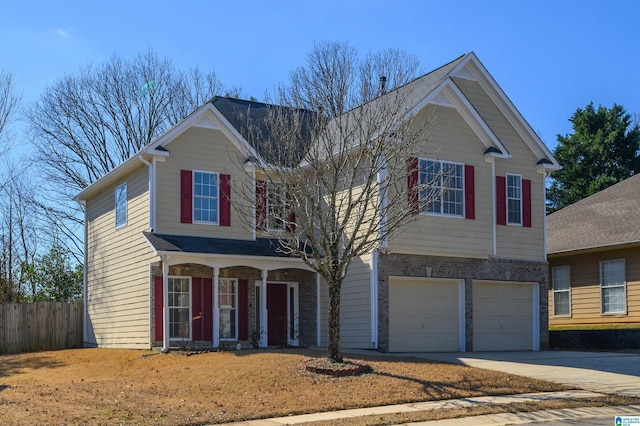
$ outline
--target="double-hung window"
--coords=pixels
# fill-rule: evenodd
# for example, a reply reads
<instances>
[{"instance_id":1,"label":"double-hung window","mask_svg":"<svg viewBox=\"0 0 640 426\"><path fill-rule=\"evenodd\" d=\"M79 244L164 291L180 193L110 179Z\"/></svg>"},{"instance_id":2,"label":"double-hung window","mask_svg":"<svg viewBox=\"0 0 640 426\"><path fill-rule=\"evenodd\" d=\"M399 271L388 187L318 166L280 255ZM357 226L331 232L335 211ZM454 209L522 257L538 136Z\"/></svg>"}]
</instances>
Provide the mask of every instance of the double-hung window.
<instances>
[{"instance_id":1,"label":"double-hung window","mask_svg":"<svg viewBox=\"0 0 640 426\"><path fill-rule=\"evenodd\" d=\"M126 182L116 187L115 192L115 225L116 229L126 225L127 223L127 184Z\"/></svg>"},{"instance_id":2,"label":"double-hung window","mask_svg":"<svg viewBox=\"0 0 640 426\"><path fill-rule=\"evenodd\" d=\"M625 259L618 260L604 261L600 263L601 306L603 314L626 314L626 292L625 269Z\"/></svg>"},{"instance_id":3,"label":"double-hung window","mask_svg":"<svg viewBox=\"0 0 640 426\"><path fill-rule=\"evenodd\" d=\"M420 211L425 213L439 215L464 217L464 165L457 163L426 159L420 159L418 175L419 181L419 201Z\"/></svg>"},{"instance_id":4,"label":"double-hung window","mask_svg":"<svg viewBox=\"0 0 640 426\"><path fill-rule=\"evenodd\" d=\"M570 266L566 265L564 266L559 266L552 269L553 306L553 316L571 316L571 297L570 274Z\"/></svg>"},{"instance_id":5,"label":"double-hung window","mask_svg":"<svg viewBox=\"0 0 640 426\"><path fill-rule=\"evenodd\" d=\"M217 224L219 211L219 177L218 173L205 172L199 171L193 171L193 222L198 223Z\"/></svg>"},{"instance_id":6,"label":"double-hung window","mask_svg":"<svg viewBox=\"0 0 640 426\"><path fill-rule=\"evenodd\" d=\"M506 174L507 206L507 224L512 225L522 225L522 178L518 175Z\"/></svg>"},{"instance_id":7,"label":"double-hung window","mask_svg":"<svg viewBox=\"0 0 640 426\"><path fill-rule=\"evenodd\" d=\"M286 222L285 218L286 210L286 190L284 184L276 182L269 182L267 186L267 230L274 231L284 230Z\"/></svg>"},{"instance_id":8,"label":"double-hung window","mask_svg":"<svg viewBox=\"0 0 640 426\"><path fill-rule=\"evenodd\" d=\"M219 323L220 339L233 340L237 339L238 333L237 301L238 299L238 283L236 279L224 278L220 278L219 281L218 293L219 301Z\"/></svg>"},{"instance_id":9,"label":"double-hung window","mask_svg":"<svg viewBox=\"0 0 640 426\"><path fill-rule=\"evenodd\" d=\"M190 278L186 277L168 277L169 319L170 339L178 339L191 340L191 306L190 283Z\"/></svg>"}]
</instances>

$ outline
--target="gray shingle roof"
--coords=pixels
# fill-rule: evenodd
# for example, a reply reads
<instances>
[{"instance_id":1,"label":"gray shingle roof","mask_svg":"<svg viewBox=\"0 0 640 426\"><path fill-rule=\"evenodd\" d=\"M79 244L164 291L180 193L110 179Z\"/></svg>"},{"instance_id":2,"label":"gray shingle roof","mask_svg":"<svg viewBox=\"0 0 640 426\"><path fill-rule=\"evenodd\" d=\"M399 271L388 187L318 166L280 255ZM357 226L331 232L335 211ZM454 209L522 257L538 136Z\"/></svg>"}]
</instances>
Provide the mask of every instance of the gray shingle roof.
<instances>
[{"instance_id":1,"label":"gray shingle roof","mask_svg":"<svg viewBox=\"0 0 640 426\"><path fill-rule=\"evenodd\" d=\"M142 233L156 251L171 252L209 254L236 255L244 255L274 257L293 257L282 253L278 250L279 244L277 240L259 238L255 240L242 240L185 236L181 236L144 232Z\"/></svg>"},{"instance_id":2,"label":"gray shingle roof","mask_svg":"<svg viewBox=\"0 0 640 426\"><path fill-rule=\"evenodd\" d=\"M621 182L547 216L547 253L551 254L611 246L640 243L640 175L636 175Z\"/></svg>"}]
</instances>

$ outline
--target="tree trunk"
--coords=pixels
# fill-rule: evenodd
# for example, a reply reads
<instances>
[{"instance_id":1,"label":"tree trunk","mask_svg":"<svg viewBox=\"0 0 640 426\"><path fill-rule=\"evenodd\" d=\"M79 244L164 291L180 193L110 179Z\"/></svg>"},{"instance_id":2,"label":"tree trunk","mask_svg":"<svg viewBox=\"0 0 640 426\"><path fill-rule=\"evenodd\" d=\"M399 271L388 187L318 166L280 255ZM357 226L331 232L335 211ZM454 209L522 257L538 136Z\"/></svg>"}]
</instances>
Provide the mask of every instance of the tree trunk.
<instances>
[{"instance_id":1,"label":"tree trunk","mask_svg":"<svg viewBox=\"0 0 640 426\"><path fill-rule=\"evenodd\" d=\"M332 360L340 363L343 361L340 349L340 305L341 287L340 283L329 283L329 299L328 322L327 357Z\"/></svg>"}]
</instances>

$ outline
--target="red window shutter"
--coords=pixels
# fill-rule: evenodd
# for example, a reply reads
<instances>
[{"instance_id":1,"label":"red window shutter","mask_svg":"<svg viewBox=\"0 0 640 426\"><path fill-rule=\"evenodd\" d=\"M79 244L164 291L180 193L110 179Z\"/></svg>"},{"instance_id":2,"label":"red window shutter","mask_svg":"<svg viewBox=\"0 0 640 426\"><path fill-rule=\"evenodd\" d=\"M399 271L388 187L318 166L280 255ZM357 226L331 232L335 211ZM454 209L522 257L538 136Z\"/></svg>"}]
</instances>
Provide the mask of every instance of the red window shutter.
<instances>
[{"instance_id":1,"label":"red window shutter","mask_svg":"<svg viewBox=\"0 0 640 426\"><path fill-rule=\"evenodd\" d=\"M419 184L418 165L418 158L410 158L408 161L408 173L407 177L408 185L408 203L410 211L416 215L419 211L419 195L418 188Z\"/></svg>"},{"instance_id":2,"label":"red window shutter","mask_svg":"<svg viewBox=\"0 0 640 426\"><path fill-rule=\"evenodd\" d=\"M154 276L154 313L155 321L154 319L155 329L155 341L163 341L163 281L162 276Z\"/></svg>"},{"instance_id":3,"label":"red window shutter","mask_svg":"<svg viewBox=\"0 0 640 426\"><path fill-rule=\"evenodd\" d=\"M191 292L192 304L192 341L200 341L204 340L203 335L203 309L202 286L202 278L197 277L193 277L192 280Z\"/></svg>"},{"instance_id":4,"label":"red window shutter","mask_svg":"<svg viewBox=\"0 0 640 426\"><path fill-rule=\"evenodd\" d=\"M286 226L286 230L291 233L295 232L296 228L296 216L291 204L291 196L289 192L286 195L287 201L286 210L287 208L288 215L287 220L288 222Z\"/></svg>"},{"instance_id":5,"label":"red window shutter","mask_svg":"<svg viewBox=\"0 0 640 426\"><path fill-rule=\"evenodd\" d=\"M531 180L527 179L522 179L522 195L523 199L522 203L523 209L523 227L531 227L531 210L532 212L531 205Z\"/></svg>"},{"instance_id":6,"label":"red window shutter","mask_svg":"<svg viewBox=\"0 0 640 426\"><path fill-rule=\"evenodd\" d=\"M238 291L238 326L239 340L248 340L249 333L248 332L248 279L239 279L238 284L239 284Z\"/></svg>"},{"instance_id":7,"label":"red window shutter","mask_svg":"<svg viewBox=\"0 0 640 426\"><path fill-rule=\"evenodd\" d=\"M181 202L181 223L192 223L192 170L181 170L181 182L180 186L181 190L180 198Z\"/></svg>"},{"instance_id":8,"label":"red window shutter","mask_svg":"<svg viewBox=\"0 0 640 426\"><path fill-rule=\"evenodd\" d=\"M474 165L465 165L464 172L465 198L465 219L475 219L475 200L474 177Z\"/></svg>"},{"instance_id":9,"label":"red window shutter","mask_svg":"<svg viewBox=\"0 0 640 426\"><path fill-rule=\"evenodd\" d=\"M220 226L230 226L231 222L231 196L230 179L230 175L226 174L219 174L220 182Z\"/></svg>"},{"instance_id":10,"label":"red window shutter","mask_svg":"<svg viewBox=\"0 0 640 426\"><path fill-rule=\"evenodd\" d=\"M498 225L506 225L506 180L504 176L496 176L496 216Z\"/></svg>"},{"instance_id":11,"label":"red window shutter","mask_svg":"<svg viewBox=\"0 0 640 426\"><path fill-rule=\"evenodd\" d=\"M202 278L203 295L202 300L203 311L202 318L203 340L206 341L213 341L213 279L209 277L210 278Z\"/></svg>"},{"instance_id":12,"label":"red window shutter","mask_svg":"<svg viewBox=\"0 0 640 426\"><path fill-rule=\"evenodd\" d=\"M256 195L256 228L260 230L266 229L266 211L267 207L266 192L266 182L264 181L257 180L255 189Z\"/></svg>"}]
</instances>

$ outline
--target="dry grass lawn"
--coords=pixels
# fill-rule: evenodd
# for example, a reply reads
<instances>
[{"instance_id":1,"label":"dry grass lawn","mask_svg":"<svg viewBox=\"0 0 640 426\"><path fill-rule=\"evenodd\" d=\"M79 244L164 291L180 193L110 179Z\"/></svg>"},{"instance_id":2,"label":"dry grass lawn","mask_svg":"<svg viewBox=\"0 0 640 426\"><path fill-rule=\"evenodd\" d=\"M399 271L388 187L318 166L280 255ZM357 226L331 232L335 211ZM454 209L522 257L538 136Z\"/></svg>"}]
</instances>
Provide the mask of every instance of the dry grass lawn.
<instances>
[{"instance_id":1,"label":"dry grass lawn","mask_svg":"<svg viewBox=\"0 0 640 426\"><path fill-rule=\"evenodd\" d=\"M62 351L0 356L0 424L201 424L226 422L361 407L487 395L515 394L567 389L559 385L491 371L456 365L409 358L387 358L379 356L355 356L348 359L365 361L374 368L374 372L356 377L336 378L315 375L302 370L301 364L311 357L322 356L321 352L307 350L253 351L206 353L187 357L176 353L164 355L155 352L99 349L80 349Z\"/></svg>"}]
</instances>

